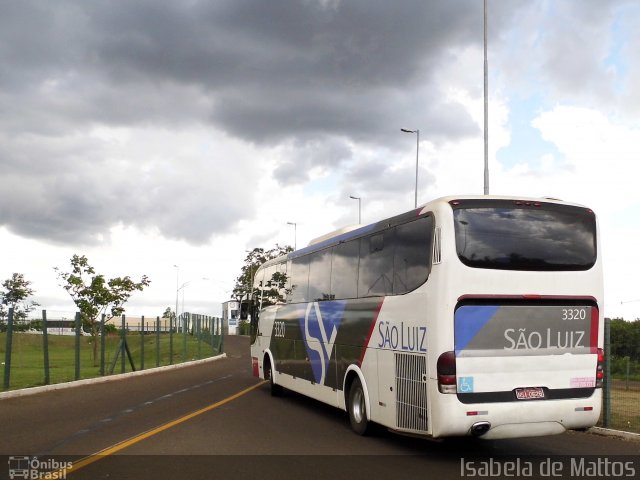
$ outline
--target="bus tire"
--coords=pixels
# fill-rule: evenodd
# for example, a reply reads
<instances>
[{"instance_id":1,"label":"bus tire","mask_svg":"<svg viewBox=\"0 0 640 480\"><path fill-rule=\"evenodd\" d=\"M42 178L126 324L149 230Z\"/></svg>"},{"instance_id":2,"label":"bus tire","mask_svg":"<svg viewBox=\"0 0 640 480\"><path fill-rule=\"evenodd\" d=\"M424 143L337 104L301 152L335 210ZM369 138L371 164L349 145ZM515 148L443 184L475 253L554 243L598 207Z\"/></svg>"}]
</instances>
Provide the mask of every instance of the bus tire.
<instances>
[{"instance_id":1,"label":"bus tire","mask_svg":"<svg viewBox=\"0 0 640 480\"><path fill-rule=\"evenodd\" d=\"M360 435L367 435L371 430L369 421L367 418L365 395L360 379L357 376L353 381L349 390L348 396L347 409L351 426L354 432Z\"/></svg>"},{"instance_id":2,"label":"bus tire","mask_svg":"<svg viewBox=\"0 0 640 480\"><path fill-rule=\"evenodd\" d=\"M270 361L267 359L265 363L265 376L268 378L270 386L270 392L272 397L278 397L282 396L283 392L283 386L275 384L273 372Z\"/></svg>"}]
</instances>

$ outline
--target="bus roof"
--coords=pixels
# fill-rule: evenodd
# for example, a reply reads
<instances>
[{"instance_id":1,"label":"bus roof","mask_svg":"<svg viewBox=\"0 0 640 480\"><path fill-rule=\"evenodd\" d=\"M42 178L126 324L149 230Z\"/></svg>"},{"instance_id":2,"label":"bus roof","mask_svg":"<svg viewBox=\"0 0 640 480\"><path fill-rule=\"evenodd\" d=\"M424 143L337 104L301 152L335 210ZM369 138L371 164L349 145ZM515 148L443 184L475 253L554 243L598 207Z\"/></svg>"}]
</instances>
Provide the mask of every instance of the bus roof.
<instances>
[{"instance_id":1,"label":"bus roof","mask_svg":"<svg viewBox=\"0 0 640 480\"><path fill-rule=\"evenodd\" d=\"M559 204L587 208L583 205L563 201L556 198L546 197L537 198L533 197L517 196L482 195L458 195L456 196L447 196L438 198L421 205L416 208L392 217L386 218L370 224L347 226L313 239L307 246L266 262L262 266L267 266L280 263L285 260L299 257L346 241L396 225L404 223L419 216L425 215L439 206L447 205L456 201L494 201L498 200Z\"/></svg>"}]
</instances>

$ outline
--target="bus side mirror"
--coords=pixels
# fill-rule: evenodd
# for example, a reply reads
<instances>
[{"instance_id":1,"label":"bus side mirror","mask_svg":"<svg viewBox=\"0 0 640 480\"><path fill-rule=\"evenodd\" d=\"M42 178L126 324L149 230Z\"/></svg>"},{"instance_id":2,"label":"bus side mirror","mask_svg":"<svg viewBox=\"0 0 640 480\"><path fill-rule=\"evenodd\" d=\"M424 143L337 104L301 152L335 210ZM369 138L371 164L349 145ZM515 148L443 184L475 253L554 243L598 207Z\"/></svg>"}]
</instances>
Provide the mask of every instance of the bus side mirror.
<instances>
[{"instance_id":1,"label":"bus side mirror","mask_svg":"<svg viewBox=\"0 0 640 480\"><path fill-rule=\"evenodd\" d=\"M251 301L251 309L250 330L250 334L251 344L254 343L258 334L258 327L259 309L257 301Z\"/></svg>"}]
</instances>

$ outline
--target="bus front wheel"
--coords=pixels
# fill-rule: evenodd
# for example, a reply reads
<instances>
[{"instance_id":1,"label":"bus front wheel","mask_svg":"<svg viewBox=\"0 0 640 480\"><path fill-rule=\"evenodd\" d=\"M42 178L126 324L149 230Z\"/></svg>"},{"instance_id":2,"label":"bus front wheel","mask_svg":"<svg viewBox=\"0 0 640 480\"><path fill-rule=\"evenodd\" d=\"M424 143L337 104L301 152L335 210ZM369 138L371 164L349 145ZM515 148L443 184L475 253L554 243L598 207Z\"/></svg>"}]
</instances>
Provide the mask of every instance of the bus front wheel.
<instances>
[{"instance_id":1,"label":"bus front wheel","mask_svg":"<svg viewBox=\"0 0 640 480\"><path fill-rule=\"evenodd\" d=\"M273 372L270 361L266 359L265 364L265 377L269 379L270 389L271 396L277 397L282 396L283 391L283 387L274 383L274 377Z\"/></svg>"},{"instance_id":2,"label":"bus front wheel","mask_svg":"<svg viewBox=\"0 0 640 480\"><path fill-rule=\"evenodd\" d=\"M370 423L367 417L365 397L364 391L361 382L359 378L355 378L348 393L348 403L347 408L352 429L359 435L367 435L370 429Z\"/></svg>"}]
</instances>

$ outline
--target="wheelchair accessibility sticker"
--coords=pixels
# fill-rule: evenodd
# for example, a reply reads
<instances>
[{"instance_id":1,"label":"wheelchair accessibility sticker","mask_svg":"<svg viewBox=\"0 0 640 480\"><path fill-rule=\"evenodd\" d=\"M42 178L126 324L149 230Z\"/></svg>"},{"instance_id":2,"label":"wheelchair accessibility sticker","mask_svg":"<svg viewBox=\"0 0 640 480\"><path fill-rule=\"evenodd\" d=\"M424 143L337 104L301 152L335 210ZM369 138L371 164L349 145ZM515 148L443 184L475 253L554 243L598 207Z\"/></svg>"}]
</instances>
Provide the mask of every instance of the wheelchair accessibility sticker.
<instances>
[{"instance_id":1,"label":"wheelchair accessibility sticker","mask_svg":"<svg viewBox=\"0 0 640 480\"><path fill-rule=\"evenodd\" d=\"M474 390L474 378L472 377L459 377L458 380L458 393L472 393Z\"/></svg>"}]
</instances>

